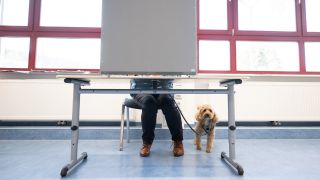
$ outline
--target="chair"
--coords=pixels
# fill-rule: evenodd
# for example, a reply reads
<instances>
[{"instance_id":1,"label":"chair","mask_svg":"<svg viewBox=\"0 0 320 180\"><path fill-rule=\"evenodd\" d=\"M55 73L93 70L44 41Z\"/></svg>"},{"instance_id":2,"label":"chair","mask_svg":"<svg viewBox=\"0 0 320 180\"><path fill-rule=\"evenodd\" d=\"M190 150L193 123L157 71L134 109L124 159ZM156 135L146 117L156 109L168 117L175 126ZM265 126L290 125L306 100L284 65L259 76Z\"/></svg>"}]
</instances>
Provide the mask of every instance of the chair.
<instances>
[{"instance_id":1,"label":"chair","mask_svg":"<svg viewBox=\"0 0 320 180\"><path fill-rule=\"evenodd\" d=\"M140 103L133 99L129 98L125 98L125 99L122 105L121 117L121 121L120 138L120 151L123 151L123 144L124 126L124 119L125 109L126 111L126 121L127 133L126 131L127 137L126 135L128 144L130 142L130 138L129 136L130 132L129 115L129 108L140 109L142 109L142 105Z\"/></svg>"}]
</instances>

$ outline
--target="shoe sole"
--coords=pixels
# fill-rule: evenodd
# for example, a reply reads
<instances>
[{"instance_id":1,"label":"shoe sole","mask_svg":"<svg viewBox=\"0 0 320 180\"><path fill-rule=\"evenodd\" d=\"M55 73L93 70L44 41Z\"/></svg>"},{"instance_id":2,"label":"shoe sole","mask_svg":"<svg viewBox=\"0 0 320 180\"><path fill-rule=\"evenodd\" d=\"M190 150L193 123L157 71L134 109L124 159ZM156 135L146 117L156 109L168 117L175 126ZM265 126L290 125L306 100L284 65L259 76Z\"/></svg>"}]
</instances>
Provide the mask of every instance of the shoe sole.
<instances>
[{"instance_id":1,"label":"shoe sole","mask_svg":"<svg viewBox=\"0 0 320 180\"><path fill-rule=\"evenodd\" d=\"M182 154L174 154L175 157L179 157L184 155L184 153Z\"/></svg>"},{"instance_id":2,"label":"shoe sole","mask_svg":"<svg viewBox=\"0 0 320 180\"><path fill-rule=\"evenodd\" d=\"M141 157L147 157L151 154L150 153L148 154L140 154Z\"/></svg>"}]
</instances>

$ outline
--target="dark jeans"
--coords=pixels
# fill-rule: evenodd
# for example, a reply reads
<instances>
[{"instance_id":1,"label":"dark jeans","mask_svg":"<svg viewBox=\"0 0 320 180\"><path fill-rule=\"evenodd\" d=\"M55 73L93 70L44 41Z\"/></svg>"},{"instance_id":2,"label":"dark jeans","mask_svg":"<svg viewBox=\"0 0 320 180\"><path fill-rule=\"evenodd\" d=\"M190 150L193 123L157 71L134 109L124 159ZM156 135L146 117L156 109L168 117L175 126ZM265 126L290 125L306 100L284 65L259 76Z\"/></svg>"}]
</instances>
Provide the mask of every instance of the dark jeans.
<instances>
[{"instance_id":1,"label":"dark jeans","mask_svg":"<svg viewBox=\"0 0 320 180\"><path fill-rule=\"evenodd\" d=\"M154 131L155 131L157 112L159 107L161 109L164 115L173 140L174 141L183 141L183 131L182 126L181 117L171 97L167 94L138 94L133 96L134 99L139 102L143 105L142 109L142 113L141 117L143 134L142 135L143 143L148 144L152 144L155 136Z\"/></svg>"}]
</instances>

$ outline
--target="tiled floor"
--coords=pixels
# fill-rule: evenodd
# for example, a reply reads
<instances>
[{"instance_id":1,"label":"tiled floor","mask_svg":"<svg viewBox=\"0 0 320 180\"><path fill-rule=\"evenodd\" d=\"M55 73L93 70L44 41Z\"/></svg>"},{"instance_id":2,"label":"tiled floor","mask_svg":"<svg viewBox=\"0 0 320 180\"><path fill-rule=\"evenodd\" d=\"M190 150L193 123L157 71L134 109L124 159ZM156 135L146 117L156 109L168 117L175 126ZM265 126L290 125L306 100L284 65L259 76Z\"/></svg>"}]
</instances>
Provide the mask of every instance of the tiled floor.
<instances>
[{"instance_id":1,"label":"tiled floor","mask_svg":"<svg viewBox=\"0 0 320 180\"><path fill-rule=\"evenodd\" d=\"M251 179L249 180L264 179L312 180L320 179L320 139L239 139L236 144L237 162L243 166L245 172L243 176L236 175L220 158L221 151L228 151L228 144L227 139L217 139L214 152L209 154L203 151L199 151L195 150L192 140L184 140L185 154L183 157L173 157L171 151L171 142L164 140L158 140L154 142L150 157L144 158L140 157L138 153L141 141L137 140L125 145L123 153L118 150L118 140L81 140L79 144L79 154L84 151L88 153L88 159L72 171L68 176L62 179L94 179L196 179ZM60 179L60 171L63 166L67 164L70 158L70 141L66 140L0 140L0 180L31 180L36 179L43 180Z\"/></svg>"}]
</instances>

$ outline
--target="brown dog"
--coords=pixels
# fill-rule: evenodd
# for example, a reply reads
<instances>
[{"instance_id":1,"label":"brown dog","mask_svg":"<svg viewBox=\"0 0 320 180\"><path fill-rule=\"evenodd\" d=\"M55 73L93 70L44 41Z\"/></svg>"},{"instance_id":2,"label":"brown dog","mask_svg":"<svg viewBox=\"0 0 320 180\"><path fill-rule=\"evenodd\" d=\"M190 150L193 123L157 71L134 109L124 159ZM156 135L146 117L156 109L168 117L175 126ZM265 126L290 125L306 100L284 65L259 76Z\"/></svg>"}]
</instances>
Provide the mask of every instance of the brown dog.
<instances>
[{"instance_id":1,"label":"brown dog","mask_svg":"<svg viewBox=\"0 0 320 180\"><path fill-rule=\"evenodd\" d=\"M202 132L206 132L207 136L207 141L206 152L209 153L210 153L213 147L214 141L215 131L214 127L218 120L217 114L216 113L212 108L210 105L199 105L197 108L197 112L195 116L197 122L196 123L196 129L195 129L197 133L195 139L196 150L201 150L201 135L204 133Z\"/></svg>"}]
</instances>

